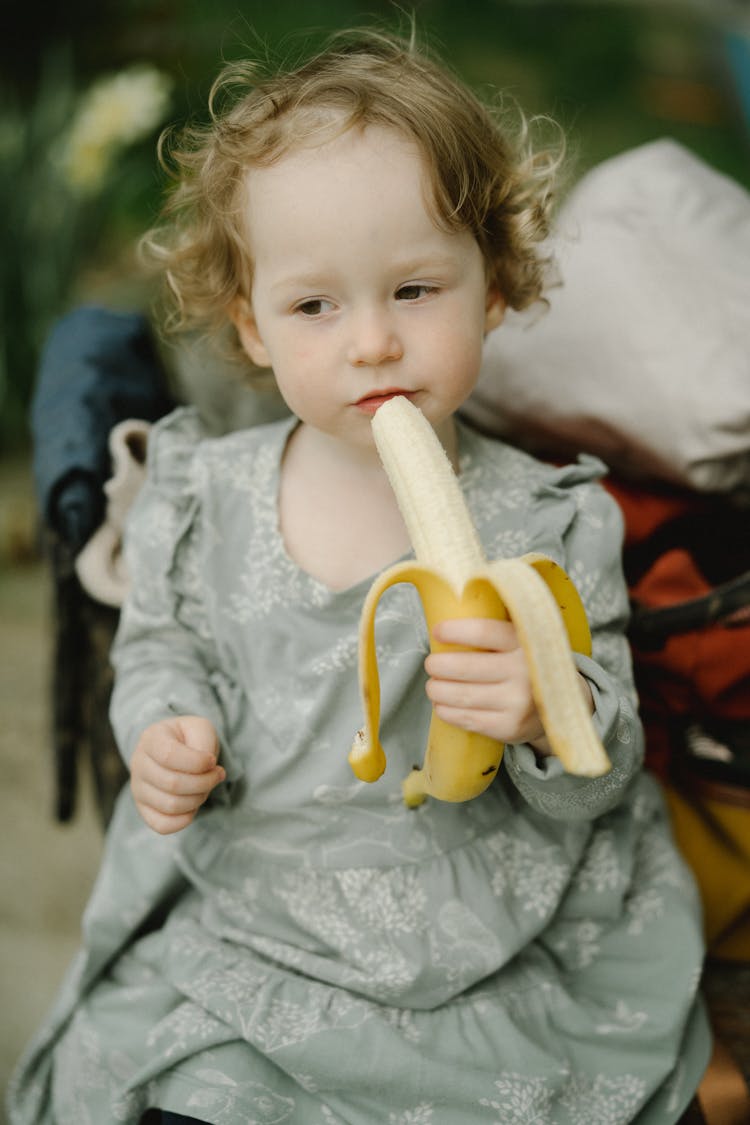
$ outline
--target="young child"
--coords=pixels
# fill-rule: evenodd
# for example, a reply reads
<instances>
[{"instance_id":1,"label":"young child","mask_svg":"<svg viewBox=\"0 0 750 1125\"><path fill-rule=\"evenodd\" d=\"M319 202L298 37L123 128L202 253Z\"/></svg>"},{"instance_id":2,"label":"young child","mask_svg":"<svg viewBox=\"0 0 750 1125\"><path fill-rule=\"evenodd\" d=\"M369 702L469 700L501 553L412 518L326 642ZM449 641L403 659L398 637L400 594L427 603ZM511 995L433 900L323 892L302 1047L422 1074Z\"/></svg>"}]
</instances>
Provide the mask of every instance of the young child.
<instances>
[{"instance_id":1,"label":"young child","mask_svg":"<svg viewBox=\"0 0 750 1125\"><path fill-rule=\"evenodd\" d=\"M703 951L696 894L671 841L657 787L641 770L642 741L623 630L628 605L619 565L620 521L591 461L554 469L455 420L477 379L484 335L500 326L505 306L523 307L541 296L551 161L523 153L461 83L417 49L385 35L344 36L293 72L240 83L235 68L221 85L235 97L174 154L183 178L169 207L174 233L152 236L184 325L232 323L252 364L272 369L292 416L282 422L208 439L195 412L180 408L151 431L148 478L130 518L127 556L133 583L114 650L113 724L132 777L111 825L102 870L85 917L83 952L10 1088L10 1119L15 1125L157 1121L180 1115L211 1123L483 1125L677 1122L708 1064L710 1035L697 993ZM372 786L354 780L346 756L362 717L355 669L361 604L375 573L411 548L370 434L373 412L397 392L420 406L448 449L490 558L543 550L565 566L584 597L593 633L594 659L576 656L582 686L614 769L596 780L566 775L548 749L513 626L483 619L442 624L440 638L480 650L429 656L420 604L409 586L393 590L378 619L388 772ZM404 807L400 780L422 756L432 703L446 720L508 742L501 772L486 793L471 802Z\"/></svg>"}]
</instances>

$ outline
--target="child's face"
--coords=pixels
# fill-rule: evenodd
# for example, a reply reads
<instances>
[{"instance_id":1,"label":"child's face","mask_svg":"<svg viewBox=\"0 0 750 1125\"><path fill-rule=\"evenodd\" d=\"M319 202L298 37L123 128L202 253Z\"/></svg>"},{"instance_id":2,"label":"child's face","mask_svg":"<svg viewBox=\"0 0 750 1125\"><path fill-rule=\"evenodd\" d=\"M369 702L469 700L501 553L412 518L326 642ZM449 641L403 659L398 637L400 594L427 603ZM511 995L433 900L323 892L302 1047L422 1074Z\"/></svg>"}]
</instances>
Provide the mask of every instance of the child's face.
<instances>
[{"instance_id":1,"label":"child's face","mask_svg":"<svg viewBox=\"0 0 750 1125\"><path fill-rule=\"evenodd\" d=\"M437 428L451 416L472 391L478 376L484 334L501 322L504 305L499 293L488 291L482 254L472 234L438 229L425 203L427 184L418 148L392 130L370 127L350 131L318 147L295 150L270 167L253 168L248 175L245 216L254 268L251 301L237 301L233 316L245 349L256 364L272 367L286 404L303 422L349 444L371 446L370 419L385 395L408 394Z\"/></svg>"}]
</instances>

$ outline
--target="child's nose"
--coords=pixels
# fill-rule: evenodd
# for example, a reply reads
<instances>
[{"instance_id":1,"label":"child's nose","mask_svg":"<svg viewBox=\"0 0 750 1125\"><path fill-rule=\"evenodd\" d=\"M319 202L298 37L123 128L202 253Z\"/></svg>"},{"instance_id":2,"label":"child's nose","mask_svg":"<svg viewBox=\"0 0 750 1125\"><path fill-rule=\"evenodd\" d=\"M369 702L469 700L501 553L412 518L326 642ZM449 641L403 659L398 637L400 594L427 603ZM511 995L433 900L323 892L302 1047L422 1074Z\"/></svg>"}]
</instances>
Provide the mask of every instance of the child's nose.
<instances>
[{"instance_id":1,"label":"child's nose","mask_svg":"<svg viewBox=\"0 0 750 1125\"><path fill-rule=\"evenodd\" d=\"M350 363L355 366L376 366L383 363L400 359L403 354L403 347L398 333L389 315L383 310L368 309L357 315L354 321L348 357Z\"/></svg>"}]
</instances>

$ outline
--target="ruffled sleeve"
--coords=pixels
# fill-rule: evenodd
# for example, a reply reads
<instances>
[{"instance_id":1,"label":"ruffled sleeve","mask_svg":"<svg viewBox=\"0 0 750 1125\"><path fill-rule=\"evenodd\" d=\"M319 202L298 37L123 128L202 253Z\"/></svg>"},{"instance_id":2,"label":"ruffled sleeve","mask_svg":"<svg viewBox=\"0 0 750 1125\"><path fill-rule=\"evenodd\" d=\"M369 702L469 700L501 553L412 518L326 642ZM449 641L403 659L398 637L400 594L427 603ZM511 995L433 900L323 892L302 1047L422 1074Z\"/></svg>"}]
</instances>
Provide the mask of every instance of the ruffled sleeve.
<instances>
[{"instance_id":1,"label":"ruffled sleeve","mask_svg":"<svg viewBox=\"0 0 750 1125\"><path fill-rule=\"evenodd\" d=\"M534 521L540 529L537 548L560 561L577 586L585 606L592 634L592 658L576 655L577 666L588 682L594 699L594 723L612 762L612 770L601 778L587 779L564 773L560 761L554 757L538 760L528 744L508 747L505 757L507 773L529 804L544 814L565 820L597 817L619 803L643 761L643 733L638 714L629 645L625 633L630 606L621 563L623 528L620 509L596 479L606 470L595 458L582 458L580 463L556 470L541 484L535 500Z\"/></svg>"},{"instance_id":2,"label":"ruffled sleeve","mask_svg":"<svg viewBox=\"0 0 750 1125\"><path fill-rule=\"evenodd\" d=\"M214 724L221 744L225 743L223 713L212 683L218 664L207 620L201 561L205 531L196 461L201 439L208 436L195 409L180 408L156 424L149 435L146 480L127 518L124 537L125 560L130 578L130 590L124 604L111 656L116 678L109 717L121 752L127 764L142 731L153 722L179 714L202 715Z\"/></svg>"}]
</instances>

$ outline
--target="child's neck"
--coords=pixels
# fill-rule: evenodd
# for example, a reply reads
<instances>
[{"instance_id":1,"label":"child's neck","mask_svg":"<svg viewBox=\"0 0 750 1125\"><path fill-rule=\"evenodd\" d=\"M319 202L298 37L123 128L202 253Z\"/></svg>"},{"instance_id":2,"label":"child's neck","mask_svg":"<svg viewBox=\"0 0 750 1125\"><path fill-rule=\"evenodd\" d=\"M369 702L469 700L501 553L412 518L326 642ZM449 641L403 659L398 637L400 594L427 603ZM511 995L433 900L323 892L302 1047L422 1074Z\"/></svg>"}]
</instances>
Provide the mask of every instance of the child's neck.
<instances>
[{"instance_id":1,"label":"child's neck","mask_svg":"<svg viewBox=\"0 0 750 1125\"><path fill-rule=\"evenodd\" d=\"M282 465L280 496L280 525L287 552L301 568L333 590L343 590L373 575L409 550L409 539L394 496L374 448L352 448L303 425L295 430L288 444Z\"/></svg>"}]
</instances>

